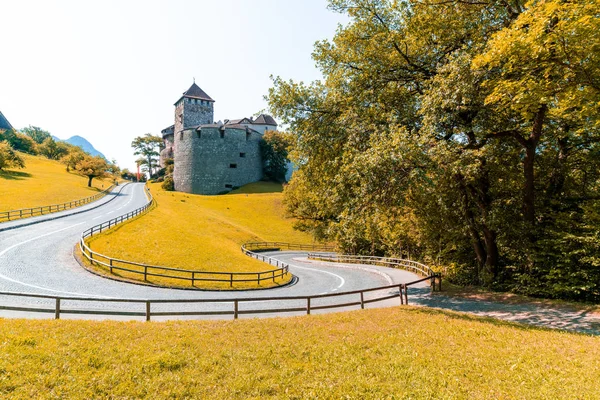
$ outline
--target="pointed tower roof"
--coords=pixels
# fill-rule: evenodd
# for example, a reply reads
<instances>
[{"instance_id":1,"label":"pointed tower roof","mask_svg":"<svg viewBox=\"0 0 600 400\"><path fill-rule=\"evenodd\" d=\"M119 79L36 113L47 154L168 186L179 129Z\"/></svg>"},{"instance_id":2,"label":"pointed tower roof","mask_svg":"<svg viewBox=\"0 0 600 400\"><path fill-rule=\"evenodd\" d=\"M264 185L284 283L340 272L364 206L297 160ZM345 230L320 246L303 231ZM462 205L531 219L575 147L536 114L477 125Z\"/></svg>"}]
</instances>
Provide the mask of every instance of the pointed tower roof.
<instances>
[{"instance_id":1,"label":"pointed tower roof","mask_svg":"<svg viewBox=\"0 0 600 400\"><path fill-rule=\"evenodd\" d=\"M190 87L189 89L185 91L178 101L182 98L190 98L199 99L211 102L215 101L194 82Z\"/></svg>"},{"instance_id":2,"label":"pointed tower roof","mask_svg":"<svg viewBox=\"0 0 600 400\"><path fill-rule=\"evenodd\" d=\"M0 110L0 129L7 130L12 130L13 128L11 124L9 122L4 116Z\"/></svg>"}]
</instances>

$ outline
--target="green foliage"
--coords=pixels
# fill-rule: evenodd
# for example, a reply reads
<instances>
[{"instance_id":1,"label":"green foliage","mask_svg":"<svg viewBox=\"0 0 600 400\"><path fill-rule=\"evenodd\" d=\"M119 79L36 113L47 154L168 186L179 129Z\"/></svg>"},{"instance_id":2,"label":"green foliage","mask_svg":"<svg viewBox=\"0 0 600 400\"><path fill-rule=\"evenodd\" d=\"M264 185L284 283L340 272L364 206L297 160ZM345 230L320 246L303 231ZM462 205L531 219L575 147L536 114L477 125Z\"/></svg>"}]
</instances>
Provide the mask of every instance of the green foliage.
<instances>
[{"instance_id":1,"label":"green foliage","mask_svg":"<svg viewBox=\"0 0 600 400\"><path fill-rule=\"evenodd\" d=\"M260 143L261 154L264 166L264 174L266 179L278 182L284 182L287 171L288 153L293 141L293 136L287 133L275 131L266 131Z\"/></svg>"},{"instance_id":2,"label":"green foliage","mask_svg":"<svg viewBox=\"0 0 600 400\"><path fill-rule=\"evenodd\" d=\"M53 160L59 160L68 154L70 149L70 148L74 147L62 142L57 142L53 139L51 137L47 137L37 148L39 154Z\"/></svg>"},{"instance_id":3,"label":"green foliage","mask_svg":"<svg viewBox=\"0 0 600 400\"><path fill-rule=\"evenodd\" d=\"M29 125L28 127L21 129L21 133L25 134L33 140L38 144L42 144L45 140L53 136L47 131L35 126Z\"/></svg>"},{"instance_id":4,"label":"green foliage","mask_svg":"<svg viewBox=\"0 0 600 400\"><path fill-rule=\"evenodd\" d=\"M0 170L11 168L25 168L25 163L22 157L19 156L10 145L7 141L0 141Z\"/></svg>"},{"instance_id":5,"label":"green foliage","mask_svg":"<svg viewBox=\"0 0 600 400\"><path fill-rule=\"evenodd\" d=\"M313 56L325 79L308 85L276 78L268 98L272 113L288 124L297 138L290 156L300 168L284 191L287 211L299 220L298 227L320 238L335 240L346 252L410 256L431 263L451 266L457 280L545 296L594 300L600 299L597 263L599 224L590 224L600 204L600 115L598 111L600 60L600 8L596 1L566 2L555 0L523 2L398 2L383 0L330 0L330 9L348 14L352 21L339 29L332 40L317 42Z\"/></svg>"},{"instance_id":6,"label":"green foliage","mask_svg":"<svg viewBox=\"0 0 600 400\"><path fill-rule=\"evenodd\" d=\"M173 177L169 175L164 177L164 180L161 186L162 189L168 191L173 191L175 190Z\"/></svg>"},{"instance_id":7,"label":"green foliage","mask_svg":"<svg viewBox=\"0 0 600 400\"><path fill-rule=\"evenodd\" d=\"M14 130L0 130L0 141L7 141L11 146L15 150L34 155L37 154L36 143L30 137L18 132Z\"/></svg>"},{"instance_id":8,"label":"green foliage","mask_svg":"<svg viewBox=\"0 0 600 400\"><path fill-rule=\"evenodd\" d=\"M163 146L163 139L148 133L143 136L136 137L133 141L131 145L135 151L134 150L134 155L140 155L144 161L144 163L138 163L138 165L145 165L150 176L152 176L154 169L158 167L158 160L160 153L161 146Z\"/></svg>"}]
</instances>

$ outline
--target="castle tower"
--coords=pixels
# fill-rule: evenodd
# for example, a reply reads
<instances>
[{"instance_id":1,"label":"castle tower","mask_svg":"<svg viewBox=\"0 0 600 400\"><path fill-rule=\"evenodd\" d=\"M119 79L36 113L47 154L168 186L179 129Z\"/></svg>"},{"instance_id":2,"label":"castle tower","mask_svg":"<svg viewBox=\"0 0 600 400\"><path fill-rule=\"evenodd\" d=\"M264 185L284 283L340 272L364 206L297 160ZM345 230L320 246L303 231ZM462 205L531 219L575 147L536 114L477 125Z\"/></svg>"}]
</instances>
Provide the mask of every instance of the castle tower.
<instances>
[{"instance_id":1,"label":"castle tower","mask_svg":"<svg viewBox=\"0 0 600 400\"><path fill-rule=\"evenodd\" d=\"M182 96L175 104L175 112L174 133L177 134L185 129L197 126L203 124L212 124L214 120L214 110L213 108L214 100L199 87L194 82L188 90L184 92Z\"/></svg>"}]
</instances>

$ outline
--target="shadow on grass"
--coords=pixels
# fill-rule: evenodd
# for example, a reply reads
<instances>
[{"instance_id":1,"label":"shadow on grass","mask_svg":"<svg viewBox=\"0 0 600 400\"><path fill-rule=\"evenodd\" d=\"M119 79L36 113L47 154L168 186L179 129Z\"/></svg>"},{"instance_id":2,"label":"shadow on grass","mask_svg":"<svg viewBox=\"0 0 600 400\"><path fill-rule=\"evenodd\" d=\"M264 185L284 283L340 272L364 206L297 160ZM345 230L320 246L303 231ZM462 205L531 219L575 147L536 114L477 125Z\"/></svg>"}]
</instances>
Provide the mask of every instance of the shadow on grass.
<instances>
[{"instance_id":1,"label":"shadow on grass","mask_svg":"<svg viewBox=\"0 0 600 400\"><path fill-rule=\"evenodd\" d=\"M9 170L0 170L0 179L13 180L21 180L32 177L32 174L26 172Z\"/></svg>"},{"instance_id":2,"label":"shadow on grass","mask_svg":"<svg viewBox=\"0 0 600 400\"><path fill-rule=\"evenodd\" d=\"M283 192L283 186L281 183L260 181L245 185L228 193L229 195L234 194L246 194L269 193L279 193Z\"/></svg>"},{"instance_id":3,"label":"shadow on grass","mask_svg":"<svg viewBox=\"0 0 600 400\"><path fill-rule=\"evenodd\" d=\"M485 300L451 296L441 294L429 295L429 288L409 288L409 303L446 310L468 313L472 315L449 313L445 314L452 318L469 319L487 322L497 325L506 325L515 326L523 329L548 328L571 331L595 335L600 335L600 319L594 318L594 313L584 309L577 309L533 302L523 302L517 303Z\"/></svg>"}]
</instances>

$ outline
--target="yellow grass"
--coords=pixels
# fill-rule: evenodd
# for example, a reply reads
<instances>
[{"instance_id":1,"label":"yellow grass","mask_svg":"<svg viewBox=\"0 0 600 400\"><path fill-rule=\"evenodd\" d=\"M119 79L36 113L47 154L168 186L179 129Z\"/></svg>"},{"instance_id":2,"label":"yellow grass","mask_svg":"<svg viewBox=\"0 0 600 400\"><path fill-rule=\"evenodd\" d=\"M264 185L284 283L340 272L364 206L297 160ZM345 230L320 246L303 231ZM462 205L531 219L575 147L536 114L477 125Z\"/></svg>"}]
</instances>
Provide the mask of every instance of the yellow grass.
<instances>
[{"instance_id":1,"label":"yellow grass","mask_svg":"<svg viewBox=\"0 0 600 400\"><path fill-rule=\"evenodd\" d=\"M240 247L243 243L251 241L277 241L299 243L312 243L310 236L292 229L293 221L284 217L282 202L281 185L263 182L239 189L242 193L214 196L205 196L163 191L158 184L149 184L158 206L145 216L91 239L90 243L93 250L112 257L154 265L200 271L251 272L271 270L276 268L241 254ZM154 283L189 287L191 283L151 276L148 281ZM210 288L229 288L229 283L205 282L195 286ZM234 288L257 287L256 283L240 284ZM273 281L262 281L261 287L273 287ZM120 273L125 277L143 279L139 275ZM289 281L291 276L287 276L282 280L277 280L276 285ZM254 190L261 193L245 193Z\"/></svg>"},{"instance_id":2,"label":"yellow grass","mask_svg":"<svg viewBox=\"0 0 600 400\"><path fill-rule=\"evenodd\" d=\"M57 161L47 159L43 157L35 156L19 153L25 159L26 169L20 169L0 171L0 211L4 211L63 203L91 196L111 185L108 181L93 180L93 188L87 188L87 178L66 171L65 165Z\"/></svg>"},{"instance_id":3,"label":"yellow grass","mask_svg":"<svg viewBox=\"0 0 600 400\"><path fill-rule=\"evenodd\" d=\"M600 395L600 338L525 327L475 318L449 312L397 307L326 315L262 320L179 322L115 322L0 320L0 398L54 398L87 399L93 398L262 399L344 398L355 399L568 399L597 399Z\"/></svg>"}]
</instances>

